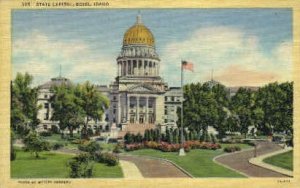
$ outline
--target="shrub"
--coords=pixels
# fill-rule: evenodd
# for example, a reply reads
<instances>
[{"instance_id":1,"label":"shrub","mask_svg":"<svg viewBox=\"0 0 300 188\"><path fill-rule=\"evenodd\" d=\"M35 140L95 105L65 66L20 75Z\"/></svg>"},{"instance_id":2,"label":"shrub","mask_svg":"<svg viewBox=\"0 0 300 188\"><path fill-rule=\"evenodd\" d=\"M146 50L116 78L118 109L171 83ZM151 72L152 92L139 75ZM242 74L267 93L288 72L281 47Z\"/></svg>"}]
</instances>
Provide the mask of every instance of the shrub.
<instances>
[{"instance_id":1,"label":"shrub","mask_svg":"<svg viewBox=\"0 0 300 188\"><path fill-rule=\"evenodd\" d=\"M57 150L63 147L65 145L61 143L54 143L52 146L53 151L54 150Z\"/></svg>"},{"instance_id":2,"label":"shrub","mask_svg":"<svg viewBox=\"0 0 300 188\"><path fill-rule=\"evenodd\" d=\"M86 141L82 139L74 139L76 140L72 140L71 143L74 144L82 144Z\"/></svg>"},{"instance_id":3,"label":"shrub","mask_svg":"<svg viewBox=\"0 0 300 188\"><path fill-rule=\"evenodd\" d=\"M238 146L234 146L235 150L236 151L240 151L242 149Z\"/></svg>"},{"instance_id":4,"label":"shrub","mask_svg":"<svg viewBox=\"0 0 300 188\"><path fill-rule=\"evenodd\" d=\"M134 135L128 132L127 132L124 137L124 140L126 144L132 144L134 141L134 137L133 139Z\"/></svg>"},{"instance_id":5,"label":"shrub","mask_svg":"<svg viewBox=\"0 0 300 188\"><path fill-rule=\"evenodd\" d=\"M50 146L49 142L43 141L36 132L31 132L23 139L25 146L25 151L30 151L35 154L35 157L38 158L39 158L39 152L43 151L47 151L50 150Z\"/></svg>"},{"instance_id":6,"label":"shrub","mask_svg":"<svg viewBox=\"0 0 300 188\"><path fill-rule=\"evenodd\" d=\"M118 159L116 156L110 153L95 153L94 157L96 162L103 163L107 164L109 166L113 166L117 165L119 160Z\"/></svg>"},{"instance_id":7,"label":"shrub","mask_svg":"<svg viewBox=\"0 0 300 188\"><path fill-rule=\"evenodd\" d=\"M51 127L50 131L54 134L59 134L59 128L55 125L51 125Z\"/></svg>"},{"instance_id":8,"label":"shrub","mask_svg":"<svg viewBox=\"0 0 300 188\"><path fill-rule=\"evenodd\" d=\"M90 154L94 154L95 152L100 150L100 146L97 142L93 141L92 142L88 142L78 145L78 149L82 151L89 152Z\"/></svg>"},{"instance_id":9,"label":"shrub","mask_svg":"<svg viewBox=\"0 0 300 188\"><path fill-rule=\"evenodd\" d=\"M143 144L139 143L134 143L136 144L126 144L124 147L125 151L132 151L144 148Z\"/></svg>"},{"instance_id":10,"label":"shrub","mask_svg":"<svg viewBox=\"0 0 300 188\"><path fill-rule=\"evenodd\" d=\"M75 157L70 161L69 160L68 165L70 168L70 172L69 176L72 178L87 178L92 177L93 171L93 163L91 160L91 156L88 154L79 154L79 155Z\"/></svg>"},{"instance_id":11,"label":"shrub","mask_svg":"<svg viewBox=\"0 0 300 188\"><path fill-rule=\"evenodd\" d=\"M191 149L191 147L187 146L185 147L184 148L185 152L189 152Z\"/></svg>"},{"instance_id":12,"label":"shrub","mask_svg":"<svg viewBox=\"0 0 300 188\"><path fill-rule=\"evenodd\" d=\"M242 149L238 146L227 146L229 147L225 147L224 150L224 151L229 153L237 151L240 151Z\"/></svg>"},{"instance_id":13,"label":"shrub","mask_svg":"<svg viewBox=\"0 0 300 188\"><path fill-rule=\"evenodd\" d=\"M121 146L120 145L116 145L113 150L114 153L121 153Z\"/></svg>"},{"instance_id":14,"label":"shrub","mask_svg":"<svg viewBox=\"0 0 300 188\"><path fill-rule=\"evenodd\" d=\"M255 143L253 141L249 140L243 140L243 143L246 144L250 145L251 146L255 146Z\"/></svg>"},{"instance_id":15,"label":"shrub","mask_svg":"<svg viewBox=\"0 0 300 188\"><path fill-rule=\"evenodd\" d=\"M144 144L146 148L158 149L159 145L159 143L152 141L148 141L150 142L145 142Z\"/></svg>"},{"instance_id":16,"label":"shrub","mask_svg":"<svg viewBox=\"0 0 300 188\"><path fill-rule=\"evenodd\" d=\"M52 136L52 132L47 131L44 131L39 133L41 135L39 136L47 137Z\"/></svg>"}]
</instances>

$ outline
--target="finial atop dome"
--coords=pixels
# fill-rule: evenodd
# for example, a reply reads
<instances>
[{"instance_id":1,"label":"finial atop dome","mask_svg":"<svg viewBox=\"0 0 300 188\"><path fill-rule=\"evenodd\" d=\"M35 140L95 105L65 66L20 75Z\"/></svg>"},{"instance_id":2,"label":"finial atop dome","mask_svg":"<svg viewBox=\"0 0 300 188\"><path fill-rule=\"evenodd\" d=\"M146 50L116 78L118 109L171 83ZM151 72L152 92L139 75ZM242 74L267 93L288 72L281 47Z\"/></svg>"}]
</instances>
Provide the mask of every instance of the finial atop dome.
<instances>
[{"instance_id":1,"label":"finial atop dome","mask_svg":"<svg viewBox=\"0 0 300 188\"><path fill-rule=\"evenodd\" d=\"M142 24L141 11L139 9L137 17L137 21L136 24Z\"/></svg>"}]
</instances>

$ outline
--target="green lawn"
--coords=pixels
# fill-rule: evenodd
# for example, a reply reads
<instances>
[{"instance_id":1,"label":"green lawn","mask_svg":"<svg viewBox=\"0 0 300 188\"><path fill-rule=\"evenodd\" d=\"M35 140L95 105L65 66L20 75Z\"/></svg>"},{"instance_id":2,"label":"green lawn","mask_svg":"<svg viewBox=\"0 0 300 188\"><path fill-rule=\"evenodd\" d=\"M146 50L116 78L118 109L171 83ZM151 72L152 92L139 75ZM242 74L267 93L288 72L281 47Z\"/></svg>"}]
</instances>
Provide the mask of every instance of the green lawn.
<instances>
[{"instance_id":1,"label":"green lawn","mask_svg":"<svg viewBox=\"0 0 300 188\"><path fill-rule=\"evenodd\" d=\"M41 152L41 159L36 159L29 152L25 152L19 149L16 149L17 153L17 159L11 162L11 177L14 178L68 178L68 174L69 170L66 165L67 161L73 157L72 155L59 154L55 153L47 152ZM111 167L104 164L98 163L94 163L94 178L119 178L123 177L122 168L118 166Z\"/></svg>"},{"instance_id":2,"label":"green lawn","mask_svg":"<svg viewBox=\"0 0 300 188\"><path fill-rule=\"evenodd\" d=\"M185 155L187 156L178 156L178 152L162 152L158 150L148 149L135 150L137 151L128 152L128 154L148 156L163 158L172 161L187 171L195 177L245 177L238 173L224 167L213 162L213 158L223 153L223 149L217 150L212 150L198 149L192 150Z\"/></svg>"},{"instance_id":3,"label":"green lawn","mask_svg":"<svg viewBox=\"0 0 300 188\"><path fill-rule=\"evenodd\" d=\"M100 143L100 147L104 150L103 151L109 152L107 151L113 151L113 150L117 144L115 143Z\"/></svg>"},{"instance_id":4,"label":"green lawn","mask_svg":"<svg viewBox=\"0 0 300 188\"><path fill-rule=\"evenodd\" d=\"M45 137L41 136L42 139L51 143L52 144L56 143L60 143L64 145L65 148L72 149L77 149L78 147L78 145L76 144L70 143L72 142L66 139L62 139L60 134L52 134L51 136L47 136ZM76 134L73 135L78 137L78 135Z\"/></svg>"},{"instance_id":5,"label":"green lawn","mask_svg":"<svg viewBox=\"0 0 300 188\"><path fill-rule=\"evenodd\" d=\"M293 170L293 150L290 151L285 153L280 154L264 159L263 162L276 166L289 170Z\"/></svg>"}]
</instances>

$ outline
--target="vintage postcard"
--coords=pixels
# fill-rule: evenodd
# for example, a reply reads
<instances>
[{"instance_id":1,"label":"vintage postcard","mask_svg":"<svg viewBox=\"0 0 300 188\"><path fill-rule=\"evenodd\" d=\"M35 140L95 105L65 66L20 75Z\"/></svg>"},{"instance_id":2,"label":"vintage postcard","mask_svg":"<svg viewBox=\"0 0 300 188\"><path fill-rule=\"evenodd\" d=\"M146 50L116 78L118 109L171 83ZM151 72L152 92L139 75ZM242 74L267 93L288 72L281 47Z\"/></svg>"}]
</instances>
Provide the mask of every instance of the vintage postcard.
<instances>
[{"instance_id":1,"label":"vintage postcard","mask_svg":"<svg viewBox=\"0 0 300 188\"><path fill-rule=\"evenodd\" d=\"M299 72L300 3L293 1L209 1L86 1L28 0L12 1L0 0L1 62L0 68L1 172L0 187L209 187L299 187L299 105L298 96Z\"/></svg>"}]
</instances>

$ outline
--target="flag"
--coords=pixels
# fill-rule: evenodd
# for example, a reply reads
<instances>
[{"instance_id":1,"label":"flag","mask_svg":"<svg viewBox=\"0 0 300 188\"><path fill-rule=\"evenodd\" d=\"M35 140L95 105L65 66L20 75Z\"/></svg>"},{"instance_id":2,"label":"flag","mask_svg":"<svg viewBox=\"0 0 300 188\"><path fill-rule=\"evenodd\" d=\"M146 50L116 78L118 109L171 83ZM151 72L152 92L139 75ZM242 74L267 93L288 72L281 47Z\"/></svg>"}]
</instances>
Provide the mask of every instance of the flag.
<instances>
[{"instance_id":1,"label":"flag","mask_svg":"<svg viewBox=\"0 0 300 188\"><path fill-rule=\"evenodd\" d=\"M182 61L182 69L189 70L193 72L194 70L193 71L194 66L193 63L185 61Z\"/></svg>"}]
</instances>

